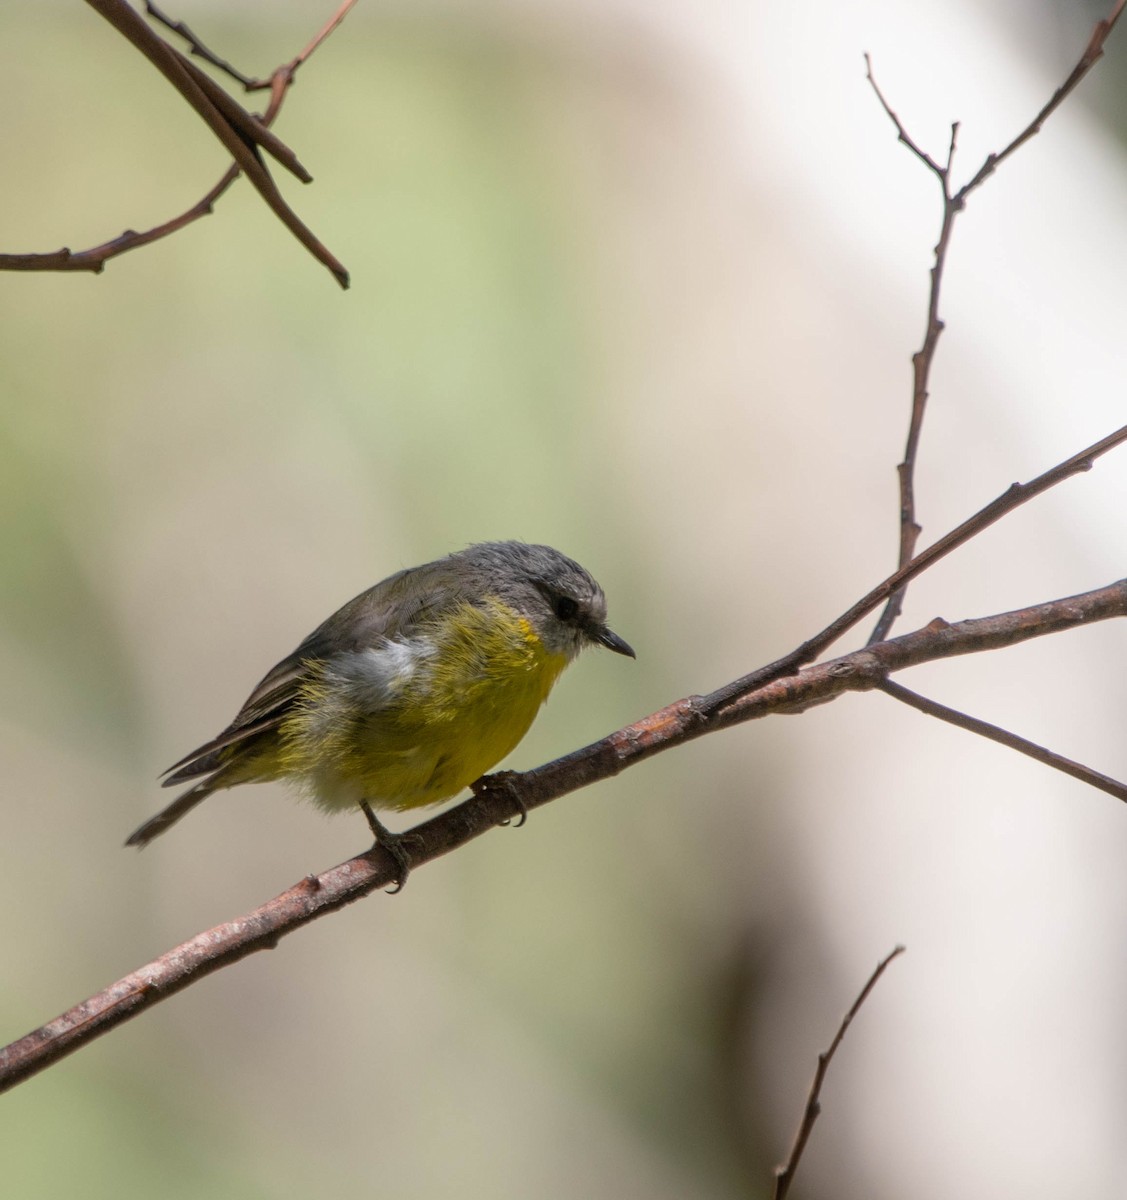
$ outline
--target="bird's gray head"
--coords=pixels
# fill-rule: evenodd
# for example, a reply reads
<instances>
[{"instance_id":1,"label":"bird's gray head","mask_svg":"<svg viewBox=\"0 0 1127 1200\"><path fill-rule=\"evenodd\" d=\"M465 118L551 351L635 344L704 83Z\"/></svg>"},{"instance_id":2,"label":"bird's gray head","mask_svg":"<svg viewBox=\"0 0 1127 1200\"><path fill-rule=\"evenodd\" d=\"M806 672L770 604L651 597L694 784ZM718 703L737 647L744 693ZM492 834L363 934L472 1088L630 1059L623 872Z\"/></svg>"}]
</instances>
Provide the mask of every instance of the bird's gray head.
<instances>
[{"instance_id":1,"label":"bird's gray head","mask_svg":"<svg viewBox=\"0 0 1127 1200\"><path fill-rule=\"evenodd\" d=\"M549 652L574 657L586 644L597 644L624 655L635 657L633 649L606 625L607 605L602 589L592 576L578 563L549 546L508 541L474 545L449 557L472 569L483 592L497 596L529 621Z\"/></svg>"}]
</instances>

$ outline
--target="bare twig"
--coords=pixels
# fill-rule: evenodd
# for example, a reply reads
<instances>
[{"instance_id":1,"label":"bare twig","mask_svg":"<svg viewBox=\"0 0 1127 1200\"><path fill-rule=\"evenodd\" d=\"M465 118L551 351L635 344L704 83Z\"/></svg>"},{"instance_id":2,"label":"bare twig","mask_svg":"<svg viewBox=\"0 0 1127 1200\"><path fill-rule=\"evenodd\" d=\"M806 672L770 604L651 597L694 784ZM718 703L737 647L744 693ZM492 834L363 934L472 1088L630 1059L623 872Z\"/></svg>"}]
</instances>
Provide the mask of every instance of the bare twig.
<instances>
[{"instance_id":1,"label":"bare twig","mask_svg":"<svg viewBox=\"0 0 1127 1200\"><path fill-rule=\"evenodd\" d=\"M999 153L988 155L976 173L956 194L956 201L963 201L991 175L1000 164L1040 131L1048 118L1074 90L1103 54L1106 41L1123 12L1127 0L1117 0L1108 17L1096 23L1086 48L1070 74L1032 121Z\"/></svg>"},{"instance_id":2,"label":"bare twig","mask_svg":"<svg viewBox=\"0 0 1127 1200\"><path fill-rule=\"evenodd\" d=\"M183 21L173 21L150 0L145 0L145 9L148 15L171 31L185 39L189 45L190 53L201 58L239 83L248 91L255 87L256 81L243 74L208 48Z\"/></svg>"},{"instance_id":3,"label":"bare twig","mask_svg":"<svg viewBox=\"0 0 1127 1200\"><path fill-rule=\"evenodd\" d=\"M259 150L264 150L303 183L312 182L312 176L300 162L295 153L272 132L258 117L244 109L208 75L178 51L169 47L178 65L198 88L260 165Z\"/></svg>"},{"instance_id":4,"label":"bare twig","mask_svg":"<svg viewBox=\"0 0 1127 1200\"><path fill-rule=\"evenodd\" d=\"M267 204L307 249L332 272L342 286L347 286L348 273L288 206L255 150L259 123L228 96L220 102L218 94L221 90L198 70L190 61L155 34L137 13L123 0L85 0L89 5L117 29L153 64L196 111L228 151Z\"/></svg>"},{"instance_id":5,"label":"bare twig","mask_svg":"<svg viewBox=\"0 0 1127 1200\"><path fill-rule=\"evenodd\" d=\"M358 0L343 0L334 14L321 28L301 52L288 65L287 69L291 77L331 33L338 27ZM260 81L251 86L262 87L270 81Z\"/></svg>"},{"instance_id":6,"label":"bare twig","mask_svg":"<svg viewBox=\"0 0 1127 1200\"><path fill-rule=\"evenodd\" d=\"M897 468L900 497L900 535L898 566L902 567L912 559L922 529L917 520L914 489L915 466L929 393L930 370L944 325L939 316L940 293L954 221L962 206L953 204L950 189L950 173L957 141L958 123L952 123L946 164L941 166L917 146L907 133L898 117L888 104L873 77L870 58L865 55L867 77L879 101L898 130L898 137L935 175L940 185L943 198L943 213L940 232L934 251L934 262L930 270L930 282L924 338L921 347L912 357L913 375L912 407L904 456ZM901 610L906 587L904 583L892 593L869 639L873 643L885 640Z\"/></svg>"},{"instance_id":7,"label":"bare twig","mask_svg":"<svg viewBox=\"0 0 1127 1200\"><path fill-rule=\"evenodd\" d=\"M0 269L21 270L90 271L99 274L109 259L172 234L213 211L214 204L239 177L240 169L233 163L212 189L191 208L162 224L143 232L127 231L105 243L80 252L73 252L66 248L46 255L0 256ZM274 91L262 120L267 126L273 122L285 98L287 88L283 87ZM44 267L27 265L23 260L47 260L49 265ZM17 259L22 261L8 264L7 259Z\"/></svg>"},{"instance_id":8,"label":"bare twig","mask_svg":"<svg viewBox=\"0 0 1127 1200\"><path fill-rule=\"evenodd\" d=\"M880 688L890 672L948 657L997 649L1102 620L1127 616L1127 578L1096 591L990 617L951 624L938 620L915 632L778 679L710 717L701 712L697 698L687 697L586 747L529 772L509 775L504 789L483 789L465 802L408 830L404 847L411 871L470 841L513 816L514 796L529 811L702 735L773 714L793 714L848 693ZM378 847L322 874L308 878L246 916L202 934L123 979L0 1052L0 1091L7 1090L103 1033L226 964L276 944L280 938L323 915L396 881L401 868Z\"/></svg>"},{"instance_id":9,"label":"bare twig","mask_svg":"<svg viewBox=\"0 0 1127 1200\"><path fill-rule=\"evenodd\" d=\"M970 619L950 625L939 617L917 631L842 656L772 681L754 692L738 698L710 718L703 718L697 697L678 702L673 709L688 708L690 726L685 736L696 736L717 726L724 728L774 713L797 712L835 698L844 691L862 691L881 686L887 675L924 662L1009 647L1034 638L1127 614L1127 579L1087 593L984 618ZM691 728L693 715L702 728Z\"/></svg>"},{"instance_id":10,"label":"bare twig","mask_svg":"<svg viewBox=\"0 0 1127 1200\"><path fill-rule=\"evenodd\" d=\"M931 270L925 334L921 348L912 356L913 378L911 415L904 457L897 468L900 498L900 524L898 566L903 568L913 557L921 529L917 517L914 489L914 476L923 421L929 397L929 379L937 347L944 325L939 315L940 292L955 218L965 207L968 196L995 171L998 165L1039 132L1047 119L1071 93L1103 53L1103 47L1127 0L1118 0L1108 18L1097 23L1087 45L1073 71L1034 118L1000 153L990 154L969 181L956 191L951 189L951 171L959 125L953 123L945 165L941 165L915 142L875 81L869 55L865 54L866 76L882 108L897 130L897 137L936 178L942 193L942 218ZM885 640L902 609L906 580L888 599L869 640L874 643Z\"/></svg>"},{"instance_id":11,"label":"bare twig","mask_svg":"<svg viewBox=\"0 0 1127 1200\"><path fill-rule=\"evenodd\" d=\"M278 71L269 76L253 78L245 75L211 51L185 23L171 20L149 0L145 0L147 13L188 42L191 54L198 56L240 83L247 92L271 88ZM333 15L327 20L301 52L282 69L288 74L287 86L298 69L330 34L334 31L358 0L343 0Z\"/></svg>"},{"instance_id":12,"label":"bare twig","mask_svg":"<svg viewBox=\"0 0 1127 1200\"><path fill-rule=\"evenodd\" d=\"M192 207L170 220L143 232L127 230L117 237L99 245L80 251L73 251L65 247L57 251L38 254L0 254L0 270L19 271L52 271L56 272L87 271L97 274L102 272L107 261L119 255L169 236L204 216L211 214L215 203L239 176L239 168L232 166L212 189Z\"/></svg>"},{"instance_id":13,"label":"bare twig","mask_svg":"<svg viewBox=\"0 0 1127 1200\"><path fill-rule=\"evenodd\" d=\"M927 698L886 678L879 688L890 696L921 712L1004 745L1121 800L1127 801L1127 785L1011 732Z\"/></svg>"},{"instance_id":14,"label":"bare twig","mask_svg":"<svg viewBox=\"0 0 1127 1200\"><path fill-rule=\"evenodd\" d=\"M888 966L894 959L905 952L904 945L897 945L877 966L845 1016L828 1048L818 1055L817 1066L809 1091L801 1120L786 1162L775 1170L774 1200L785 1200L790 1188L813 1127L821 1111L820 1095L830 1064L850 1025Z\"/></svg>"},{"instance_id":15,"label":"bare twig","mask_svg":"<svg viewBox=\"0 0 1127 1200\"><path fill-rule=\"evenodd\" d=\"M819 633L785 656L738 679L699 699L700 712L707 715L714 713L746 694L750 693L814 660L840 637L894 593L899 588L1013 510L1068 478L1091 469L1096 459L1127 440L1126 425L1025 484L1014 483L1003 493L886 579Z\"/></svg>"},{"instance_id":16,"label":"bare twig","mask_svg":"<svg viewBox=\"0 0 1127 1200\"><path fill-rule=\"evenodd\" d=\"M942 166L918 145L908 132L906 128L883 94L876 81L872 71L871 57L867 52L863 55L866 67L866 78L885 112L897 130L897 137L922 164L937 177L942 184L948 173L950 165L950 154L948 160L947 169Z\"/></svg>"},{"instance_id":17,"label":"bare twig","mask_svg":"<svg viewBox=\"0 0 1127 1200\"><path fill-rule=\"evenodd\" d=\"M298 68L341 20L354 0L341 6L297 58L277 69L266 81L249 81L252 87L270 87L272 99L266 116L261 120L243 109L190 60L156 35L124 0L86 0L151 60L196 110L234 157L235 163L205 197L177 217L142 233L131 230L88 250L73 252L68 248L41 254L0 254L0 270L33 271L88 271L99 273L110 258L165 237L211 212L216 199L244 172L266 202L309 251L330 270L343 288L348 286L348 272L287 205L259 157L258 148L264 149L305 182L311 178L291 150L268 129ZM193 48L203 45L191 35Z\"/></svg>"}]
</instances>

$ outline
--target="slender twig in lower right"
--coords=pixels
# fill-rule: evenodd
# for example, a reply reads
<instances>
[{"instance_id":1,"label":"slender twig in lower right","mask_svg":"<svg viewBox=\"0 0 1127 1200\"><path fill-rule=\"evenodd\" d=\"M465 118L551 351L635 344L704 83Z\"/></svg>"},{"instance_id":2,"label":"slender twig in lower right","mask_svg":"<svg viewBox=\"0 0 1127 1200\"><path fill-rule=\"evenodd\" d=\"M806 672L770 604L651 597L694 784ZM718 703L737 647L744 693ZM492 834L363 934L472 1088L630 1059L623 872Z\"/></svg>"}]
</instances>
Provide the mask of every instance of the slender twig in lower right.
<instances>
[{"instance_id":1,"label":"slender twig in lower right","mask_svg":"<svg viewBox=\"0 0 1127 1200\"><path fill-rule=\"evenodd\" d=\"M819 1054L815 1073L809 1091L803 1113L787 1160L775 1170L774 1200L783 1200L788 1193L814 1125L821 1111L820 1095L830 1063L854 1018L884 972L891 962L905 951L904 945L897 945L877 966L842 1020L836 1033L828 1048Z\"/></svg>"}]
</instances>

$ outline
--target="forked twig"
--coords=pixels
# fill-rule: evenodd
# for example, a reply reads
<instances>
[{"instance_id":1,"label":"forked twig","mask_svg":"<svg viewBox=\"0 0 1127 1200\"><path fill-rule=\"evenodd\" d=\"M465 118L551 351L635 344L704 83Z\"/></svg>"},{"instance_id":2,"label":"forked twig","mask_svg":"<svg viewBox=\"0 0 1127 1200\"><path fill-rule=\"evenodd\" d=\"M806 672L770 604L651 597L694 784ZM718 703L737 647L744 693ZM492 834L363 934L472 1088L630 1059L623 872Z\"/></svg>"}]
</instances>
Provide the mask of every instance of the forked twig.
<instances>
[{"instance_id":1,"label":"forked twig","mask_svg":"<svg viewBox=\"0 0 1127 1200\"><path fill-rule=\"evenodd\" d=\"M852 1022L890 963L905 951L904 945L897 945L877 966L843 1019L829 1047L818 1055L817 1066L808 1094L803 1113L788 1158L775 1171L774 1200L784 1200L788 1193L814 1125L821 1111L820 1094L831 1062Z\"/></svg>"},{"instance_id":2,"label":"forked twig","mask_svg":"<svg viewBox=\"0 0 1127 1200\"><path fill-rule=\"evenodd\" d=\"M1014 483L1003 493L888 577L820 632L783 657L697 699L698 708L702 715L709 716L746 695L814 660L839 638L908 582L1013 510L1073 475L1090 470L1097 458L1127 441L1126 425L1024 484Z\"/></svg>"},{"instance_id":3,"label":"forked twig","mask_svg":"<svg viewBox=\"0 0 1127 1200\"><path fill-rule=\"evenodd\" d=\"M50 253L0 254L0 271L88 271L99 274L109 259L166 237L213 211L214 203L243 172L275 213L311 253L328 268L343 287L348 287L348 272L287 205L259 157L258 148L263 148L305 182L311 178L291 150L269 130L299 67L343 19L356 0L345 0L299 55L263 80L251 80L215 56L181 23L175 23L149 4L153 17L188 39L192 51L252 89L270 89L271 99L266 114L260 119L247 112L185 56L155 34L124 0L86 0L154 63L208 124L236 161L200 201L170 220L143 232L129 230L95 247L75 252L66 247Z\"/></svg>"},{"instance_id":4,"label":"forked twig","mask_svg":"<svg viewBox=\"0 0 1127 1200\"><path fill-rule=\"evenodd\" d=\"M1119 19L1127 0L1118 0L1108 18L1098 21L1084 50L1069 76L1032 120L1001 152L989 154L971 178L958 190L951 189L951 171L959 125L953 124L945 163L941 165L913 139L875 81L870 56L865 54L866 76L879 103L897 131L897 138L936 177L942 192L942 218L931 270L925 333L921 346L912 357L913 377L911 413L903 461L897 467L900 499L899 568L911 561L921 530L917 517L914 483L920 436L929 396L929 381L936 350L944 325L939 315L940 291L955 219L965 207L968 197L990 177L1001 163L1039 132L1048 118L1074 90L1102 54L1107 37ZM906 581L888 599L869 640L875 643L886 639L902 608Z\"/></svg>"},{"instance_id":5,"label":"forked twig","mask_svg":"<svg viewBox=\"0 0 1127 1200\"><path fill-rule=\"evenodd\" d=\"M156 20L188 42L190 53L200 57L238 82L249 92L271 88L274 80L280 71L288 72L287 87L298 69L320 45L340 24L358 0L344 0L299 54L287 64L279 68L269 76L253 78L245 75L214 53L185 23L171 19L149 0L145 0L147 13Z\"/></svg>"}]
</instances>

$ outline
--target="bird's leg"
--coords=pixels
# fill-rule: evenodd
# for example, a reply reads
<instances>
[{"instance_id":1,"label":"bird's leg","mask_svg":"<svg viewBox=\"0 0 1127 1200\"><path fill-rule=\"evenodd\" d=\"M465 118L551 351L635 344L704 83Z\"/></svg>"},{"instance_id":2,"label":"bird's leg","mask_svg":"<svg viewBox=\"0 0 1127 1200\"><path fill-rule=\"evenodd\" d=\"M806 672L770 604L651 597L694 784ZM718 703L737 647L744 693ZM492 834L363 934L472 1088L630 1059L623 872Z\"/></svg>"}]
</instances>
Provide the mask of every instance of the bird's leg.
<instances>
[{"instance_id":1,"label":"bird's leg","mask_svg":"<svg viewBox=\"0 0 1127 1200\"><path fill-rule=\"evenodd\" d=\"M470 784L470 790L476 796L489 792L504 792L512 802L515 809L517 818L514 828L520 828L527 820L528 810L515 784L519 773L511 771L501 771L489 775L485 775ZM503 825L509 825L512 817L499 822Z\"/></svg>"},{"instance_id":2,"label":"bird's leg","mask_svg":"<svg viewBox=\"0 0 1127 1200\"><path fill-rule=\"evenodd\" d=\"M366 800L361 799L359 805L368 823L375 840L375 845L385 850L395 862L397 870L395 887L388 889L388 894L396 894L403 889L411 868L409 859L403 847L404 835L391 833L379 820Z\"/></svg>"}]
</instances>

